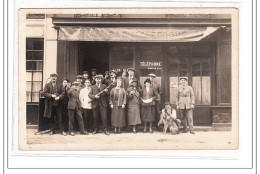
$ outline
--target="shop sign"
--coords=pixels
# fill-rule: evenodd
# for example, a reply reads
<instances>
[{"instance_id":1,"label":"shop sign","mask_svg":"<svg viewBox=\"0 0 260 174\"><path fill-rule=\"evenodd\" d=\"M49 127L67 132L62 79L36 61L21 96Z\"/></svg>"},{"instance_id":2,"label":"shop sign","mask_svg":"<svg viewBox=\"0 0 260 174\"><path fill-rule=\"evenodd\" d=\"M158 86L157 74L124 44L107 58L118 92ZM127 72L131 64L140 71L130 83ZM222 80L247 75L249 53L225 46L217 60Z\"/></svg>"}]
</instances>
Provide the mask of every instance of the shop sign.
<instances>
[{"instance_id":1,"label":"shop sign","mask_svg":"<svg viewBox=\"0 0 260 174\"><path fill-rule=\"evenodd\" d=\"M161 69L161 65L162 67L161 62L149 61L143 61L141 62L140 63L140 68L143 69L145 68L150 69Z\"/></svg>"}]
</instances>

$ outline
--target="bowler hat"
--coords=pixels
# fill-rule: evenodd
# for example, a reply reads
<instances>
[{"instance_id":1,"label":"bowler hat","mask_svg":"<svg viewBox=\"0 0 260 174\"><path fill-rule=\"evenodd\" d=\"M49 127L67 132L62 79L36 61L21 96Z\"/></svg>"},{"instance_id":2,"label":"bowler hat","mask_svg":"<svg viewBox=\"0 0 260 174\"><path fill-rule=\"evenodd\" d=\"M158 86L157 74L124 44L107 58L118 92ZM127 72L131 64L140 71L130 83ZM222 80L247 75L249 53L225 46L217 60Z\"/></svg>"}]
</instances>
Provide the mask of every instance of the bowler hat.
<instances>
[{"instance_id":1,"label":"bowler hat","mask_svg":"<svg viewBox=\"0 0 260 174\"><path fill-rule=\"evenodd\" d=\"M151 84L151 80L147 78L144 82L144 84L148 82L149 83Z\"/></svg>"},{"instance_id":2,"label":"bowler hat","mask_svg":"<svg viewBox=\"0 0 260 174\"><path fill-rule=\"evenodd\" d=\"M81 75L78 75L77 74L76 79L82 79L85 78Z\"/></svg>"},{"instance_id":3,"label":"bowler hat","mask_svg":"<svg viewBox=\"0 0 260 174\"><path fill-rule=\"evenodd\" d=\"M150 77L156 77L156 75L152 73L151 73L147 76Z\"/></svg>"},{"instance_id":4,"label":"bowler hat","mask_svg":"<svg viewBox=\"0 0 260 174\"><path fill-rule=\"evenodd\" d=\"M52 73L51 72L50 77L54 77L54 76L58 77L58 74L56 73Z\"/></svg>"},{"instance_id":5,"label":"bowler hat","mask_svg":"<svg viewBox=\"0 0 260 174\"><path fill-rule=\"evenodd\" d=\"M183 79L187 81L189 79L186 77L181 77L178 79L182 80Z\"/></svg>"}]
</instances>

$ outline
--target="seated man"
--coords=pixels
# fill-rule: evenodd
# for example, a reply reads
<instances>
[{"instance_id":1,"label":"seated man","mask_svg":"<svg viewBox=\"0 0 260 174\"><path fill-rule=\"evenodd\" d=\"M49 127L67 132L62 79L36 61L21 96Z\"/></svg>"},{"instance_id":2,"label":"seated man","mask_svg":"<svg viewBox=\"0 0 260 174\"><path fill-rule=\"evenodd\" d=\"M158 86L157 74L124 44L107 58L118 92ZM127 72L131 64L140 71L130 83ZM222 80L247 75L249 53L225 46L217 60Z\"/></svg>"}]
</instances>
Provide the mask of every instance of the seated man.
<instances>
[{"instance_id":1,"label":"seated man","mask_svg":"<svg viewBox=\"0 0 260 174\"><path fill-rule=\"evenodd\" d=\"M174 135L179 133L179 127L181 122L176 116L176 110L172 108L169 102L166 102L164 105L164 109L163 109L161 114L160 117L160 121L158 122L158 126L162 124L164 125L163 132L165 134L167 133L168 127L172 135Z\"/></svg>"}]
</instances>

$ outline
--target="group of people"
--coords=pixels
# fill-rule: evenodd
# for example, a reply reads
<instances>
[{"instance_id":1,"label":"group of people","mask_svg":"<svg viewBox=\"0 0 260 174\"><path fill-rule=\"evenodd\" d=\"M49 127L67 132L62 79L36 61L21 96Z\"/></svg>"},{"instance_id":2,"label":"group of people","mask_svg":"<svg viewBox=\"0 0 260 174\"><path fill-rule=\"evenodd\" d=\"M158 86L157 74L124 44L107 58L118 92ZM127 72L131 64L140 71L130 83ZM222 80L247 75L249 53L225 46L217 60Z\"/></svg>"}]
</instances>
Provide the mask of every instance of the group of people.
<instances>
[{"instance_id":1,"label":"group of people","mask_svg":"<svg viewBox=\"0 0 260 174\"><path fill-rule=\"evenodd\" d=\"M75 137L75 124L82 135L87 135L88 133L97 134L102 123L103 133L109 136L108 126L112 126L115 134L122 132L122 128L126 127L134 133L137 133L137 125L143 124L143 133L149 132L153 133L152 125L155 121L157 126L164 125L163 133L166 133L168 129L172 134L178 134L180 129L180 124L183 123L183 132L187 132L189 125L190 133L194 134L193 127L193 123L192 108L194 108L194 95L192 87L188 86L186 77L180 77L181 84L178 89L176 108L181 110L181 120L177 119L176 110L172 108L169 102L165 103L162 111L159 110L161 91L160 87L155 83L156 74L149 74L142 87L135 75L135 71L132 67L127 70L128 76L124 73L119 77L117 77L117 71L112 70L104 75L98 74L96 69L92 69L90 74L85 70L82 75L78 75L75 81L70 84L68 79L63 79L62 84L57 81L58 74L54 73L50 75L51 81L44 86L43 93L45 100L45 104L44 117L50 118L50 135L55 134L55 125L58 121L59 129L65 137L67 134L65 128L68 124L68 133ZM77 124L73 123L76 116Z\"/></svg>"}]
</instances>

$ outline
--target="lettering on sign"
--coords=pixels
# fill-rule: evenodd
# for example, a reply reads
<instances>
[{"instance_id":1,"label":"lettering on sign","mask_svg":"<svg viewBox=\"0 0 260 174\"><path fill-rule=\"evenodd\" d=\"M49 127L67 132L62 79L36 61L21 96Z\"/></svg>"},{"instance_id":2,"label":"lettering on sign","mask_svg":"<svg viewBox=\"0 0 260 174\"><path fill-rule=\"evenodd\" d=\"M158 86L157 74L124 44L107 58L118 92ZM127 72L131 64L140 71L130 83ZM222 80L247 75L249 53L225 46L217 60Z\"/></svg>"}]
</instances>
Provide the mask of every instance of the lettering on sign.
<instances>
[{"instance_id":1,"label":"lettering on sign","mask_svg":"<svg viewBox=\"0 0 260 174\"><path fill-rule=\"evenodd\" d=\"M74 18L119 18L122 16L119 14L74 14Z\"/></svg>"},{"instance_id":2,"label":"lettering on sign","mask_svg":"<svg viewBox=\"0 0 260 174\"><path fill-rule=\"evenodd\" d=\"M215 18L214 14L166 14L166 17L169 18L206 18L211 19Z\"/></svg>"},{"instance_id":3,"label":"lettering on sign","mask_svg":"<svg viewBox=\"0 0 260 174\"><path fill-rule=\"evenodd\" d=\"M161 67L161 62L152 62L146 61L142 61L141 63L140 61L140 66L145 67Z\"/></svg>"}]
</instances>

